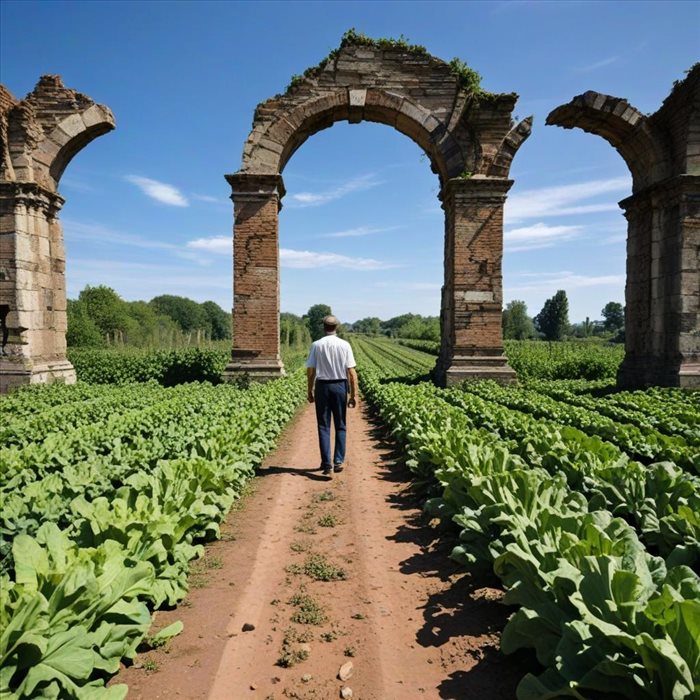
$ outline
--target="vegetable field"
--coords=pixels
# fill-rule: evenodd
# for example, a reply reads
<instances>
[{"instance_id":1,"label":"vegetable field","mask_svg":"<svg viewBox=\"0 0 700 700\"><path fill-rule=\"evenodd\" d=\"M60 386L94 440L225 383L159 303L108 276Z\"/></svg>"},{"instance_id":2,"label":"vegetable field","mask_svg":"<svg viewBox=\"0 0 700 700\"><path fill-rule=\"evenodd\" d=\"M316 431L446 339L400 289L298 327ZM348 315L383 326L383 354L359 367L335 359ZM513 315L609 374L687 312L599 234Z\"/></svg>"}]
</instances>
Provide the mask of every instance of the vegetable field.
<instances>
[{"instance_id":1,"label":"vegetable field","mask_svg":"<svg viewBox=\"0 0 700 700\"><path fill-rule=\"evenodd\" d=\"M175 605L187 592L188 562L202 554L202 543L218 536L218 525L304 396L303 378L299 372L289 378L244 390L225 385L188 384L168 389L155 384L53 386L18 393L1 401L3 418L0 480L2 555L0 639L0 697L125 698L128 689L123 684L104 689L104 680L117 671L121 658L131 659L150 628L150 611L163 605Z\"/></svg>"},{"instance_id":2,"label":"vegetable field","mask_svg":"<svg viewBox=\"0 0 700 700\"><path fill-rule=\"evenodd\" d=\"M520 700L562 697L699 698L700 692L700 446L698 396L670 390L613 394L596 398L582 384L537 383L530 388L506 388L487 383L446 390L404 380L431 363L405 358L407 349L395 350L380 341L356 341L363 390L403 448L416 479L436 495L425 503L428 513L452 522L460 532L451 557L469 567L489 567L500 579L506 591L505 600L515 611L504 630L501 645L505 654L524 648L534 649L544 671L527 675L517 688ZM404 375L403 381L386 382L392 375Z\"/></svg>"},{"instance_id":3,"label":"vegetable field","mask_svg":"<svg viewBox=\"0 0 700 700\"><path fill-rule=\"evenodd\" d=\"M442 520L441 537L452 546L452 559L476 577L498 578L511 614L499 640L504 654L530 649L539 665L519 681L518 700L557 698L700 699L700 395L667 389L614 392L615 351L562 348L555 364L568 379L547 378L546 346L513 345L508 351L512 363L525 368L518 388L484 382L441 390L428 381L436 359L423 344L360 336L353 338L363 396L387 436L397 444L429 518ZM75 359L83 382L34 388L0 398L0 698L124 698L128 690L125 684L104 685L125 660L134 659L140 644L156 646L181 631L177 621L154 635L150 633L152 612L177 606L188 592L188 567L218 535L221 522L306 396L303 369L269 384L246 387L177 382L219 372L220 358L196 350L173 354L87 354Z\"/></svg>"}]
</instances>

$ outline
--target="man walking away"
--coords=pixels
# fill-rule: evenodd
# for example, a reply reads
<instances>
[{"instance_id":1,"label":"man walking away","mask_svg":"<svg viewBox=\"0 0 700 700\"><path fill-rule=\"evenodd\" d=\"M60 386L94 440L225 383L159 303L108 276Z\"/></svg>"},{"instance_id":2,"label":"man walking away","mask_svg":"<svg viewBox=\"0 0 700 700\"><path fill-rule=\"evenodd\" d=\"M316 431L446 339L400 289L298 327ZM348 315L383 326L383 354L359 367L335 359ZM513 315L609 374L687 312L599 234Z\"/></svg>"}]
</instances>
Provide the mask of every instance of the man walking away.
<instances>
[{"instance_id":1,"label":"man walking away","mask_svg":"<svg viewBox=\"0 0 700 700\"><path fill-rule=\"evenodd\" d=\"M339 338L336 333L340 321L333 315L323 318L325 336L312 344L307 362L307 385L308 401L316 404L316 411L322 473L330 478L332 472L342 472L346 448L346 408L355 408L357 380L353 351L349 343ZM330 449L331 415L335 429L335 442L332 462Z\"/></svg>"}]
</instances>

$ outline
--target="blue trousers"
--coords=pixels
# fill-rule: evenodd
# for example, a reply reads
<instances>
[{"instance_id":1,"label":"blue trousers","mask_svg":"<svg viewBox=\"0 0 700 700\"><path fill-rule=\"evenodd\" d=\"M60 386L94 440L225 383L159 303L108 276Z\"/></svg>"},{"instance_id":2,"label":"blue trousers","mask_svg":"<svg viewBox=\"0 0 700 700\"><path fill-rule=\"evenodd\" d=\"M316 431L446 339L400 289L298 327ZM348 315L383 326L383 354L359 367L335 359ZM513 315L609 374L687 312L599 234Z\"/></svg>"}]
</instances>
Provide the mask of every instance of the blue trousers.
<instances>
[{"instance_id":1,"label":"blue trousers","mask_svg":"<svg viewBox=\"0 0 700 700\"><path fill-rule=\"evenodd\" d=\"M315 386L315 402L322 467L342 464L345 458L346 442L346 419L348 382L344 380L329 382L318 380ZM333 457L331 462L330 436L331 432L331 415L335 429L335 441Z\"/></svg>"}]
</instances>

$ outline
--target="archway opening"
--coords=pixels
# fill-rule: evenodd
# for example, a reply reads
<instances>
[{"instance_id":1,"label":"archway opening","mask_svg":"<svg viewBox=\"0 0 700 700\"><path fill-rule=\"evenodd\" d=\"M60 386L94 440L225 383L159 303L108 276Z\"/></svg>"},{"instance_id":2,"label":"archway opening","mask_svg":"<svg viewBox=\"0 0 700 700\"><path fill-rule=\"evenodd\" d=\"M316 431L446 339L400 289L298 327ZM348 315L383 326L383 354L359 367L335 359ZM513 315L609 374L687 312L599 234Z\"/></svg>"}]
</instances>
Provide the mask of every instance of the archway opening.
<instances>
[{"instance_id":1,"label":"archway opening","mask_svg":"<svg viewBox=\"0 0 700 700\"><path fill-rule=\"evenodd\" d=\"M431 172L425 155L414 142L384 125L364 122L358 126L339 121L330 129L314 135L292 157L283 173L286 190L280 218L281 311L301 316L314 304L328 304L347 327L358 320L379 319L384 322L404 314L438 318L440 311L440 290L443 283L444 215L438 197L440 189L438 177Z\"/></svg>"}]
</instances>

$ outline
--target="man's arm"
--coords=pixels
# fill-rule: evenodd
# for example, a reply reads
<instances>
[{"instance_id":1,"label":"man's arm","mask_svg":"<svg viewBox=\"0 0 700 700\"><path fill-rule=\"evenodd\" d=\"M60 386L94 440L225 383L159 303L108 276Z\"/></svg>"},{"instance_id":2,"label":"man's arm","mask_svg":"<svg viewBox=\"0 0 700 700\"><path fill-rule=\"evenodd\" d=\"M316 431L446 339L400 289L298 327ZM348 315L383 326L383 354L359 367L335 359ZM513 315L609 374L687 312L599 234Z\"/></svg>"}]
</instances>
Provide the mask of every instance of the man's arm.
<instances>
[{"instance_id":1,"label":"man's arm","mask_svg":"<svg viewBox=\"0 0 700 700\"><path fill-rule=\"evenodd\" d=\"M349 395L348 406L352 408L355 407L356 403L357 375L354 367L347 369L347 376L349 384Z\"/></svg>"},{"instance_id":2,"label":"man's arm","mask_svg":"<svg viewBox=\"0 0 700 700\"><path fill-rule=\"evenodd\" d=\"M310 404L314 402L314 385L316 373L316 369L313 367L307 367L307 398Z\"/></svg>"}]
</instances>

